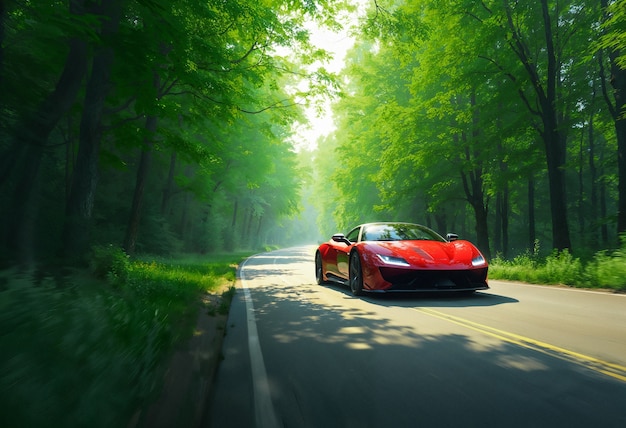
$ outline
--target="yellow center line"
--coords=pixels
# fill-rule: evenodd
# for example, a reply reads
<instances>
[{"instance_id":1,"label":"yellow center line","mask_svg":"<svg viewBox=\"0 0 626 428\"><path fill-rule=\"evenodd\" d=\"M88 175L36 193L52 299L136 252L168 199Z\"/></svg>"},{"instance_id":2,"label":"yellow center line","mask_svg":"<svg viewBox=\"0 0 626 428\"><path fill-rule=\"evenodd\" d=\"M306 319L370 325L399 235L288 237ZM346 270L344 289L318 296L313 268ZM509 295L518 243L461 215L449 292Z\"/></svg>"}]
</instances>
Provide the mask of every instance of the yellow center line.
<instances>
[{"instance_id":1,"label":"yellow center line","mask_svg":"<svg viewBox=\"0 0 626 428\"><path fill-rule=\"evenodd\" d=\"M489 335L509 343L512 343L525 348L533 350L571 362L573 362L595 371L622 381L626 383L626 367L617 364L611 363L573 351L543 342L533 339L478 323L462 318L450 315L428 308L412 308L416 311Z\"/></svg>"}]
</instances>

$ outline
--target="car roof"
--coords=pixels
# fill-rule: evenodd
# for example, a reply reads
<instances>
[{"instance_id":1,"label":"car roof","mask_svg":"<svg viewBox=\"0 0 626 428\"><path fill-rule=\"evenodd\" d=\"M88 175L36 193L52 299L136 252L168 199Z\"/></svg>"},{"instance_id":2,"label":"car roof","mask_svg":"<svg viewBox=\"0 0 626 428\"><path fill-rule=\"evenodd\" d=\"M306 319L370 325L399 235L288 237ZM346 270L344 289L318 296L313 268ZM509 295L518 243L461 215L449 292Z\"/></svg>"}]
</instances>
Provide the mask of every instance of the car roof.
<instances>
[{"instance_id":1,"label":"car roof","mask_svg":"<svg viewBox=\"0 0 626 428\"><path fill-rule=\"evenodd\" d=\"M361 227L375 225L394 225L403 224L414 225L424 227L428 227L421 224L417 223L402 221L376 221L378 222L373 222L363 223L354 227Z\"/></svg>"}]
</instances>

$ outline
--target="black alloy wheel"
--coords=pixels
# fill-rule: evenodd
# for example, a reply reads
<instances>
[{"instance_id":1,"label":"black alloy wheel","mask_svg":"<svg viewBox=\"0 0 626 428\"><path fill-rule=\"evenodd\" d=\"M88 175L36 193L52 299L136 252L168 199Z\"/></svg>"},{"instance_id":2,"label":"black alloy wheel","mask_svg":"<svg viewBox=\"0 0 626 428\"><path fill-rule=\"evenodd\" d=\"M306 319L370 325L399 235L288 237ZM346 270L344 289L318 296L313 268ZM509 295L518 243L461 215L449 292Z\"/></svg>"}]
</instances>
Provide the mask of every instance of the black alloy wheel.
<instances>
[{"instance_id":1,"label":"black alloy wheel","mask_svg":"<svg viewBox=\"0 0 626 428\"><path fill-rule=\"evenodd\" d=\"M315 271L316 281L318 285L323 285L327 282L323 280L322 262L322 258L321 255L319 251L317 251L315 257Z\"/></svg>"},{"instance_id":2,"label":"black alloy wheel","mask_svg":"<svg viewBox=\"0 0 626 428\"><path fill-rule=\"evenodd\" d=\"M360 296L363 292L363 283L361 263L360 258L358 252L354 251L350 256L349 273L349 283L352 294L356 296Z\"/></svg>"}]
</instances>

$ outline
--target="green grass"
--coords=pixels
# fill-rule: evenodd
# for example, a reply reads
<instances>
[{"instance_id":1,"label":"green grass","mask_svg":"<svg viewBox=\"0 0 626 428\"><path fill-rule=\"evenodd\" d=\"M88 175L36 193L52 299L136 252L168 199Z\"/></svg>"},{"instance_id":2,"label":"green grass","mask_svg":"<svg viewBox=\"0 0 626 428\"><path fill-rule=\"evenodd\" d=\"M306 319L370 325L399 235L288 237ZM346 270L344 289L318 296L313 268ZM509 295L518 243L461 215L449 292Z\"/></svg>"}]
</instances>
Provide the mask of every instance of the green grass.
<instances>
[{"instance_id":1,"label":"green grass","mask_svg":"<svg viewBox=\"0 0 626 428\"><path fill-rule=\"evenodd\" d=\"M242 254L156 260L152 259L131 260L121 250L110 247L94 248L90 272L77 271L61 274L6 271L0 273L0 427L60 426L65 427L125 427L133 413L153 400L160 389L162 376L168 357L176 346L192 334L203 293L224 294L216 313L227 313L232 296L237 264L246 257Z\"/></svg>"},{"instance_id":2,"label":"green grass","mask_svg":"<svg viewBox=\"0 0 626 428\"><path fill-rule=\"evenodd\" d=\"M598 289L608 289L622 292L626 292L626 241L624 241L620 250L598 252L588 260L575 257L568 251L554 252L546 257L538 257L537 251L520 255L511 260L507 260L497 257L490 262L489 271L489 278L519 281L536 284L563 285L574 287Z\"/></svg>"}]
</instances>

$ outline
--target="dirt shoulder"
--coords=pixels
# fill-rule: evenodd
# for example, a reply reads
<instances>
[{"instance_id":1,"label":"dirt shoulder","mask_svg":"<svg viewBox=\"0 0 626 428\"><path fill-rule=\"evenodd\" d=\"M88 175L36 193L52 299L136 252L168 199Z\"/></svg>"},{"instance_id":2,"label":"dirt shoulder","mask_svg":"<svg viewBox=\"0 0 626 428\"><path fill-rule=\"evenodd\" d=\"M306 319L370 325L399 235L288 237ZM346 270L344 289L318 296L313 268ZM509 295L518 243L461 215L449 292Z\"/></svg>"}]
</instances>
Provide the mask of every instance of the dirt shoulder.
<instances>
[{"instance_id":1,"label":"dirt shoulder","mask_svg":"<svg viewBox=\"0 0 626 428\"><path fill-rule=\"evenodd\" d=\"M164 379L163 387L160 397L148 408L138 412L129 424L129 428L198 428L202 422L211 387L221 356L221 351L227 319L227 315L218 313L215 308L219 307L221 300L220 293L205 295L198 311L195 331L192 337L175 352L171 358Z\"/></svg>"}]
</instances>

